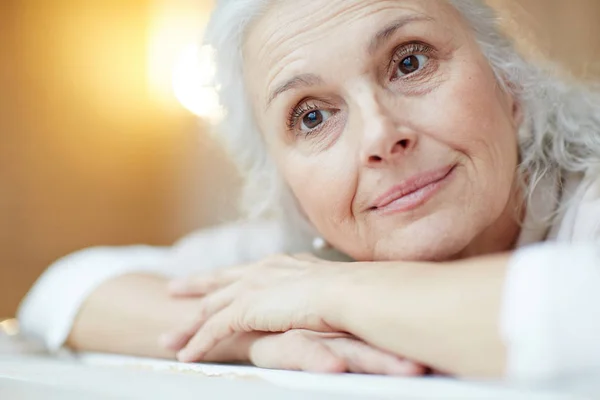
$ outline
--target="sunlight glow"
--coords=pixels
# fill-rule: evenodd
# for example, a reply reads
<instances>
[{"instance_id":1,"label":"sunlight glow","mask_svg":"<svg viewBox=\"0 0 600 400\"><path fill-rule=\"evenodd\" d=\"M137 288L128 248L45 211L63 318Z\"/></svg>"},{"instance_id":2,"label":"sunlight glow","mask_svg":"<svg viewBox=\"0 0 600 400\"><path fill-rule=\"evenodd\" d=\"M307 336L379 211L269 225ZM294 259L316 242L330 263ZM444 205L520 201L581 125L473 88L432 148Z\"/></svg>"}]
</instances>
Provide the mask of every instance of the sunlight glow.
<instances>
[{"instance_id":1,"label":"sunlight glow","mask_svg":"<svg viewBox=\"0 0 600 400\"><path fill-rule=\"evenodd\" d=\"M175 95L179 102L187 109L196 115L207 120L212 123L218 123L223 117L223 110L220 105L216 88L213 82L215 71L215 66L213 60L213 50L208 46L204 46L200 48L194 45L190 45L183 50L177 60L173 70L172 84Z\"/></svg>"},{"instance_id":2,"label":"sunlight glow","mask_svg":"<svg viewBox=\"0 0 600 400\"><path fill-rule=\"evenodd\" d=\"M181 106L210 123L217 123L223 116L223 111L219 105L217 92L212 82L215 70L212 58L212 50L208 47L199 47L213 2L209 0L153 0L148 41L148 86L153 98L164 107L180 110Z\"/></svg>"},{"instance_id":3,"label":"sunlight glow","mask_svg":"<svg viewBox=\"0 0 600 400\"><path fill-rule=\"evenodd\" d=\"M9 319L0 322L0 333L4 333L9 336L14 336L18 334L19 332L19 325L16 319Z\"/></svg>"}]
</instances>

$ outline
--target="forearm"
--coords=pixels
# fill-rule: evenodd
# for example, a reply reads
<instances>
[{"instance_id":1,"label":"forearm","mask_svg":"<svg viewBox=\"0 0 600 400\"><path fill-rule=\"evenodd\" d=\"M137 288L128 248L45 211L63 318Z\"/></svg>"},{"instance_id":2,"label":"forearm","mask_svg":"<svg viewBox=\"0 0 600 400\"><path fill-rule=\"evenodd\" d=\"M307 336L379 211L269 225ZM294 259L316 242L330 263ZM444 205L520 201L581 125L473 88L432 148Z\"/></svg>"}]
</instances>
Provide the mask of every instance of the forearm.
<instances>
[{"instance_id":1,"label":"forearm","mask_svg":"<svg viewBox=\"0 0 600 400\"><path fill-rule=\"evenodd\" d=\"M498 376L503 373L505 361L505 350L501 340L498 326L501 297L508 255L502 255L468 260L447 264L425 264L419 267L412 264L377 263L357 269L350 284L353 295L352 306L341 307L346 310L343 323L348 327L348 331L377 346L433 367L438 370L461 376Z\"/></svg>"},{"instance_id":2,"label":"forearm","mask_svg":"<svg viewBox=\"0 0 600 400\"><path fill-rule=\"evenodd\" d=\"M166 289L167 279L158 276L146 275L126 275L107 281L89 296L79 311L67 341L67 346L75 350L124 354L150 357L173 358L174 353L164 349L159 345L159 335L177 328L185 326L196 317L197 305L200 299L174 299L169 296Z\"/></svg>"}]
</instances>

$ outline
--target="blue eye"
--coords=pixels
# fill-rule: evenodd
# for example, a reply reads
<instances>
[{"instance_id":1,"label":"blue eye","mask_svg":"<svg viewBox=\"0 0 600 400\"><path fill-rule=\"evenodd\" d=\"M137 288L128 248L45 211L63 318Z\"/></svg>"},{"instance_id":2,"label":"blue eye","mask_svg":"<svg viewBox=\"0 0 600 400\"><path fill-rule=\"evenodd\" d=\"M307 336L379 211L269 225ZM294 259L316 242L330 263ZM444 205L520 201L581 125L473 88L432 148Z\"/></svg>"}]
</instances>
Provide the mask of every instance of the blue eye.
<instances>
[{"instance_id":1,"label":"blue eye","mask_svg":"<svg viewBox=\"0 0 600 400\"><path fill-rule=\"evenodd\" d=\"M419 55L413 55L406 57L399 62L398 68L398 72L399 76L404 76L409 75L418 71L424 67L427 63L429 61L429 57L420 53Z\"/></svg>"},{"instance_id":2,"label":"blue eye","mask_svg":"<svg viewBox=\"0 0 600 400\"><path fill-rule=\"evenodd\" d=\"M314 110L305 114L303 118L302 117L301 130L305 132L313 130L325 122L330 118L332 114L330 111L322 110Z\"/></svg>"}]
</instances>

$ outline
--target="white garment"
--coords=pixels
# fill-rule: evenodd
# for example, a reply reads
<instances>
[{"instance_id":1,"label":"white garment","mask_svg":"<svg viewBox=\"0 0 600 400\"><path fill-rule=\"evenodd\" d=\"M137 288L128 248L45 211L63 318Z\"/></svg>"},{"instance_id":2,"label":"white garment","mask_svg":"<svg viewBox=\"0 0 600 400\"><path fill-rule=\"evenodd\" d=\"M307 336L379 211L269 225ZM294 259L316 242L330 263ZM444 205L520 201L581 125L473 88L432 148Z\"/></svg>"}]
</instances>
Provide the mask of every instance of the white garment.
<instances>
[{"instance_id":1,"label":"white garment","mask_svg":"<svg viewBox=\"0 0 600 400\"><path fill-rule=\"evenodd\" d=\"M534 219L530 213L509 267L506 282L500 324L501 333L508 350L507 376L511 378L543 378L600 368L600 171L595 171L584 178L570 177L565 186L560 201L567 208L550 230L526 224ZM158 273L170 277L184 276L200 271L250 262L284 250L283 234L278 224L270 222L232 224L192 234L171 248L153 248L144 246L87 249L59 260L43 274L21 305L19 319L25 333L43 340L50 350L57 350L64 344L82 302L102 283L117 276L134 272ZM535 216L549 215L556 207L556 193L549 184L540 188L533 200Z\"/></svg>"},{"instance_id":2,"label":"white garment","mask_svg":"<svg viewBox=\"0 0 600 400\"><path fill-rule=\"evenodd\" d=\"M512 258L506 279L500 325L502 335L508 350L507 375L515 379L549 379L555 377L583 374L591 370L600 374L600 170L592 170L584 177L573 176L566 180L560 200L563 211L555 224L547 233L543 230L529 229L522 232L518 247ZM545 190L532 200L536 212L548 213L554 208L552 191Z\"/></svg>"}]
</instances>

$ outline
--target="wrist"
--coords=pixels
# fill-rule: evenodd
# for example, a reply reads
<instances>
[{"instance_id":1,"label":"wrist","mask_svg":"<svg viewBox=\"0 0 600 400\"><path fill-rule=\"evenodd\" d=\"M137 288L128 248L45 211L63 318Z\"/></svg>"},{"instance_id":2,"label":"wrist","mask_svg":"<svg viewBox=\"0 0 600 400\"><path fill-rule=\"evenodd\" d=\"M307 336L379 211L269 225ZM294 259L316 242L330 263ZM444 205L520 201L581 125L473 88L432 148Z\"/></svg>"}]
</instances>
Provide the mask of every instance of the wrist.
<instances>
[{"instance_id":1,"label":"wrist","mask_svg":"<svg viewBox=\"0 0 600 400\"><path fill-rule=\"evenodd\" d=\"M340 331L349 332L356 332L369 324L368 319L374 316L373 311L377 309L383 294L379 275L381 272L379 263L346 263L338 265L338 269L334 270L322 292L325 298L321 303L325 305L324 315L327 322Z\"/></svg>"}]
</instances>

